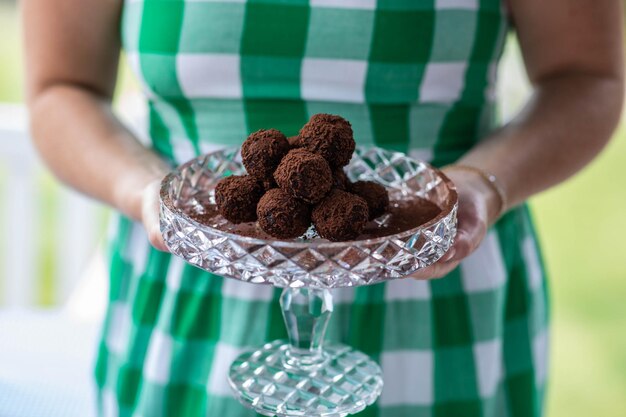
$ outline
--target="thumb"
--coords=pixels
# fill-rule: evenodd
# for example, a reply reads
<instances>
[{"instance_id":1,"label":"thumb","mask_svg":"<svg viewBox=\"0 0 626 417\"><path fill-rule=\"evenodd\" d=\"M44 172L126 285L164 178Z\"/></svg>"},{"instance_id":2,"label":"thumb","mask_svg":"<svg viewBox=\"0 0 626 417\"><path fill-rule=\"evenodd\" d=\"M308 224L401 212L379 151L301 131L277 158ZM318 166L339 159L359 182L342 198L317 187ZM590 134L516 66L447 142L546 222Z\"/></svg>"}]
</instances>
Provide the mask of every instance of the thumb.
<instances>
[{"instance_id":1,"label":"thumb","mask_svg":"<svg viewBox=\"0 0 626 417\"><path fill-rule=\"evenodd\" d=\"M160 211L159 202L160 180L156 180L148 184L144 190L142 196L142 223L146 231L150 244L157 249L161 251L168 251L168 250L160 230Z\"/></svg>"}]
</instances>

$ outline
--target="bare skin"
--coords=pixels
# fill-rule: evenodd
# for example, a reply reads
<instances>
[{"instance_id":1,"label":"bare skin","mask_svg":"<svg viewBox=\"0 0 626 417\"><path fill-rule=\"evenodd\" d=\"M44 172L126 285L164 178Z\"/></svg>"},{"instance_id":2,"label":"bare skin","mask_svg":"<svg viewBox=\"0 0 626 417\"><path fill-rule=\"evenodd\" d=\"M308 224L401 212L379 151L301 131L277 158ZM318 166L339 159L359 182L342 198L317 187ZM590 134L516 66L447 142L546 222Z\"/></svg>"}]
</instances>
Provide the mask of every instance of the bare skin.
<instances>
[{"instance_id":1,"label":"bare skin","mask_svg":"<svg viewBox=\"0 0 626 417\"><path fill-rule=\"evenodd\" d=\"M53 2L23 0L27 74L27 95L34 141L44 159L55 174L69 185L112 206L126 215L144 224L151 243L158 249L165 250L158 223L158 183L168 169L159 156L143 147L112 113L111 107L120 50L119 21L122 4L121 0L60 0ZM509 4L517 30L528 74L534 88L534 95L518 116L468 152L459 163L478 167L496 175L504 188L510 208L571 176L592 160L608 141L620 117L624 88L622 8L620 0L510 0ZM448 171L459 191L459 231L453 250L440 262L419 272L413 278L426 279L441 277L453 269L481 243L489 226L498 219L499 197L479 175L460 171Z\"/></svg>"}]
</instances>

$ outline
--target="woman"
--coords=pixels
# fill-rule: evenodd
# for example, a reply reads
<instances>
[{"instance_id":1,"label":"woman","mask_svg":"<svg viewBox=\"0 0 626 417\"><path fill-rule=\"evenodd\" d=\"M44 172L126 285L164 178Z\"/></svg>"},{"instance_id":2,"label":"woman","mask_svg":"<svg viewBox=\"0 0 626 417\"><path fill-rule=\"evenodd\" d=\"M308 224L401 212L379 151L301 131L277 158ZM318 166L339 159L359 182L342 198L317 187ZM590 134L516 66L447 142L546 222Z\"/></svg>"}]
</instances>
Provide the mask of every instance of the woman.
<instances>
[{"instance_id":1,"label":"woman","mask_svg":"<svg viewBox=\"0 0 626 417\"><path fill-rule=\"evenodd\" d=\"M546 379L547 322L546 287L528 210L523 202L530 196L566 179L587 164L607 142L619 118L623 91L621 8L619 0L511 0L505 5L498 0L311 0L206 1L62 0L51 2L24 1L28 96L34 141L52 170L69 185L115 207L121 214L111 248L111 290L96 371L101 414L147 416L252 416L231 397L226 381L226 367L241 349L286 335L277 303L277 291L211 276L159 250L165 250L158 226L157 185L170 166L216 146L240 144L251 131L273 127L293 136L312 113L338 113L351 121L358 141L408 152L444 167L460 193L459 230L455 246L445 259L411 279L338 292L339 305L329 335L366 352L382 363L386 384L381 398L362 415L394 416L541 416ZM494 113L495 68L510 24L516 29L534 94L520 114L506 126L498 126ZM124 49L148 99L151 147L143 147L110 111L120 48Z\"/></svg>"}]
</instances>

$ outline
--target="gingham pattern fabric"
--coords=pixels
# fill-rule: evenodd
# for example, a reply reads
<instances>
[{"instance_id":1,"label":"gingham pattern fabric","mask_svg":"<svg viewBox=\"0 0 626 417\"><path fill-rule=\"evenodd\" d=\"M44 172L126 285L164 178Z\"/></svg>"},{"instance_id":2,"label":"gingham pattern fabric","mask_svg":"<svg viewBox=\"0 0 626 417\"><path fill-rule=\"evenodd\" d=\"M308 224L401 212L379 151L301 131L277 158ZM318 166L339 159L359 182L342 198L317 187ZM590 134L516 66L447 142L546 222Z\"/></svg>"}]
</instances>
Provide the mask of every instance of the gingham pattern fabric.
<instances>
[{"instance_id":1,"label":"gingham pattern fabric","mask_svg":"<svg viewBox=\"0 0 626 417\"><path fill-rule=\"evenodd\" d=\"M240 144L252 130L275 127L292 136L313 113L339 113L351 121L358 142L397 149L440 165L454 161L496 125L493 90L496 66L507 29L506 13L498 0L126 0L121 24L124 49L144 88L149 103L149 131L154 149L175 163L219 146ZM520 207L505 215L489 233L479 249L446 278L430 281L399 280L379 285L334 291L336 303L327 338L355 346L379 361L384 372L385 388L379 400L360 415L393 417L450 416L528 417L541 415L547 364L547 306L544 274L527 207ZM174 257L151 249L140 226L120 217L111 240L111 280L110 299L96 369L101 416L198 416L247 417L255 414L234 401L225 378L229 363L244 349L286 336L278 303L279 290L226 279L203 272Z\"/></svg>"}]
</instances>

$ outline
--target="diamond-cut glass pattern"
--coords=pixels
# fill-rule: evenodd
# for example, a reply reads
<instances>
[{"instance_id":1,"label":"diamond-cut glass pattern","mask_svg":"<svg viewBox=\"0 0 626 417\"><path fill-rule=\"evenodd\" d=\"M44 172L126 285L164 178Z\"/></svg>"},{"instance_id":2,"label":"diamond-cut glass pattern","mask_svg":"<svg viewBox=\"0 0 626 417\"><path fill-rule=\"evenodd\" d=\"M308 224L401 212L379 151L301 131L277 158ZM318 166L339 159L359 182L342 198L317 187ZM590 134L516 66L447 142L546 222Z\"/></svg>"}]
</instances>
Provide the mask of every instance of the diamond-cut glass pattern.
<instances>
[{"instance_id":1,"label":"diamond-cut glass pattern","mask_svg":"<svg viewBox=\"0 0 626 417\"><path fill-rule=\"evenodd\" d=\"M268 344L257 350L239 356L232 365L229 372L229 382L241 403L253 405L256 412L267 416L288 417L307 416L341 417L359 412L375 401L381 392L383 385L381 368L367 356L344 345L326 345L324 350L328 360L315 371L302 371L295 369L284 369L283 362L288 346L279 340Z\"/></svg>"},{"instance_id":2,"label":"diamond-cut glass pattern","mask_svg":"<svg viewBox=\"0 0 626 417\"><path fill-rule=\"evenodd\" d=\"M264 240L246 237L222 231L200 223L184 214L190 210L202 213L202 203L213 200L213 189L218 181L225 176L244 173L238 149L230 148L196 158L180 166L163 180L161 191L161 232L170 251L202 269L224 276L254 283L267 283L280 287L336 288L371 284L408 275L437 261L450 248L456 233L457 196L453 185L443 174L428 164L414 160L403 154L376 148L358 148L346 170L351 180L373 180L385 186L394 200L417 197L429 199L444 210L439 216L423 226L394 235L375 239L345 242L329 242L309 233L306 239L296 239L292 241Z\"/></svg>"}]
</instances>

